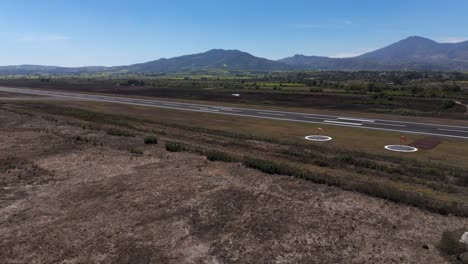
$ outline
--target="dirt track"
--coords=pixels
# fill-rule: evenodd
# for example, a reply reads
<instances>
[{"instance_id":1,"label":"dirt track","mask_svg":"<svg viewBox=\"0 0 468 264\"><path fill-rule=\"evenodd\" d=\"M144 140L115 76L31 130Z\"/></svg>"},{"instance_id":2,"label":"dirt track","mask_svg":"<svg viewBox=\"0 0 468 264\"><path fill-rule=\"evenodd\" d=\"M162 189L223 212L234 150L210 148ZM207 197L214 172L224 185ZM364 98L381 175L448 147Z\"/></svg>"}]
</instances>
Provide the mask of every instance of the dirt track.
<instances>
[{"instance_id":1,"label":"dirt track","mask_svg":"<svg viewBox=\"0 0 468 264\"><path fill-rule=\"evenodd\" d=\"M435 245L444 229L468 228L467 218L446 217L359 194L284 176L271 176L244 167L236 163L209 162L203 157L185 153L168 153L161 145L145 146L140 138L116 137L59 122L30 117L0 110L0 259L4 263L273 263L445 263ZM144 155L136 155L127 151L134 146L144 151ZM428 244L430 249L424 249L422 244Z\"/></svg>"}]
</instances>

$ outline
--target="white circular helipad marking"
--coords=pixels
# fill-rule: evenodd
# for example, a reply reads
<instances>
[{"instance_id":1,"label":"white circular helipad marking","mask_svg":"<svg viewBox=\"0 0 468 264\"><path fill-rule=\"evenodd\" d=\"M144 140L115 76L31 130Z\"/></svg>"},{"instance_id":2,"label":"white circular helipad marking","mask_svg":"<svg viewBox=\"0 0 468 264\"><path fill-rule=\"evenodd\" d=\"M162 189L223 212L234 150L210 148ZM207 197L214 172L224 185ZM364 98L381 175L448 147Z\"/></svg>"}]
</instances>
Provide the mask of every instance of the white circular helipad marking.
<instances>
[{"instance_id":1,"label":"white circular helipad marking","mask_svg":"<svg viewBox=\"0 0 468 264\"><path fill-rule=\"evenodd\" d=\"M405 145L387 145L386 147L385 145L385 149L392 151L403 152L416 152L418 149L414 147Z\"/></svg>"},{"instance_id":2,"label":"white circular helipad marking","mask_svg":"<svg viewBox=\"0 0 468 264\"><path fill-rule=\"evenodd\" d=\"M320 142L328 141L332 140L332 138L328 136L318 135L309 135L311 136L306 136L305 138L306 140L315 141L322 141Z\"/></svg>"}]
</instances>

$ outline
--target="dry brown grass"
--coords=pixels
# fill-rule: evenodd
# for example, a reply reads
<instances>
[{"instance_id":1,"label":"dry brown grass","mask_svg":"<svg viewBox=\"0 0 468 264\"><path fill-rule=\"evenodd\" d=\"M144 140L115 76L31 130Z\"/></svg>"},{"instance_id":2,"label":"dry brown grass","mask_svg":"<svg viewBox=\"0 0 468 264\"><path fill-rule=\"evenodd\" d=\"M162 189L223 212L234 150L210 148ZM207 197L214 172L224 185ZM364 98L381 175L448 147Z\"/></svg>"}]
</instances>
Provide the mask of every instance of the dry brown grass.
<instances>
[{"instance_id":1,"label":"dry brown grass","mask_svg":"<svg viewBox=\"0 0 468 264\"><path fill-rule=\"evenodd\" d=\"M265 174L237 163L209 162L205 157L188 153L167 152L163 145L145 145L143 139L146 133L137 134L135 138L110 135L99 129L100 123L92 124L66 116L53 116L38 111L19 113L25 108L6 108L0 105L0 164L11 164L0 172L2 189L0 193L0 263L203 263L207 262L266 263L283 262L306 263L443 263L444 259L436 248L444 229L458 230L467 226L467 218L440 215L356 193L287 176ZM135 154L128 151L132 147L143 150L143 154Z\"/></svg>"},{"instance_id":2,"label":"dry brown grass","mask_svg":"<svg viewBox=\"0 0 468 264\"><path fill-rule=\"evenodd\" d=\"M143 118L150 120L175 123L189 126L200 127L256 136L270 138L303 144L327 144L340 149L355 151L360 151L393 157L410 157L424 161L439 162L468 168L468 156L466 152L468 148L468 140L443 138L443 142L433 150L420 151L412 154L393 153L384 149L384 145L399 143L399 136L403 133L324 125L320 125L244 117L228 116L219 114L199 113L184 111L123 105L107 103L85 102L71 101L66 105L94 110L105 113L124 113L129 116ZM303 140L305 136L315 133L318 126L325 129L324 133L334 138L333 142L325 143L314 143ZM424 138L424 135L406 134L410 141Z\"/></svg>"},{"instance_id":3,"label":"dry brown grass","mask_svg":"<svg viewBox=\"0 0 468 264\"><path fill-rule=\"evenodd\" d=\"M439 157L448 157L447 153L442 154L430 151L403 156L386 152L380 142L398 139L398 134L386 132L325 126L325 130L337 139L331 143L314 144L303 140L306 131L315 130L312 126L307 124L249 118L231 117L220 115L129 106L102 103L70 102L65 105L59 102L44 103L32 103L20 104L18 108L27 111L30 107L35 112L75 118L88 122L87 126L96 127L112 125L135 131L135 135L153 133L164 139L176 140L209 150L220 150L238 156L262 157L268 160L294 166L296 171L306 170L333 176L341 187L396 201L401 202L444 213L465 214L467 192L466 185L466 167L456 162L467 158L464 156L453 157L455 160L444 160ZM457 141L452 144L459 151L463 151L464 146ZM362 138L370 138L368 142L362 142ZM300 172L292 176L302 177ZM398 197L388 191L394 190Z\"/></svg>"}]
</instances>

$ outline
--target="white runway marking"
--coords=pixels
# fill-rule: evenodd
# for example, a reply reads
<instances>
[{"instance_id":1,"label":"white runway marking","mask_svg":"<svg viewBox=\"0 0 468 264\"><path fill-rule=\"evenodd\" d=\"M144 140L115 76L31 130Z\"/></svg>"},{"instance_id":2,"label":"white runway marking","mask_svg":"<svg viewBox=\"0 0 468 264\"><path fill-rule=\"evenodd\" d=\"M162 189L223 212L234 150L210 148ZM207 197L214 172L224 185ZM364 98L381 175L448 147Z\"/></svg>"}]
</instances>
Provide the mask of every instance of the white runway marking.
<instances>
[{"instance_id":1,"label":"white runway marking","mask_svg":"<svg viewBox=\"0 0 468 264\"><path fill-rule=\"evenodd\" d=\"M284 114L271 113L267 112L256 112L259 114L271 115L280 116L284 116Z\"/></svg>"},{"instance_id":2,"label":"white runway marking","mask_svg":"<svg viewBox=\"0 0 468 264\"><path fill-rule=\"evenodd\" d=\"M216 108L223 111L235 111L230 107L217 106L213 106Z\"/></svg>"},{"instance_id":3,"label":"white runway marking","mask_svg":"<svg viewBox=\"0 0 468 264\"><path fill-rule=\"evenodd\" d=\"M468 133L468 131L461 130L447 129L437 129L443 131L458 132Z\"/></svg>"},{"instance_id":4,"label":"white runway marking","mask_svg":"<svg viewBox=\"0 0 468 264\"><path fill-rule=\"evenodd\" d=\"M348 125L361 126L364 124L359 123L343 122L330 120L326 120L322 122L328 123L341 124Z\"/></svg>"},{"instance_id":5,"label":"white runway marking","mask_svg":"<svg viewBox=\"0 0 468 264\"><path fill-rule=\"evenodd\" d=\"M302 116L302 118L309 119L319 119L324 120L329 119L331 118L318 117L304 116Z\"/></svg>"},{"instance_id":6,"label":"white runway marking","mask_svg":"<svg viewBox=\"0 0 468 264\"><path fill-rule=\"evenodd\" d=\"M219 110L215 109L204 108L200 108L198 109L202 111L213 112L219 112Z\"/></svg>"},{"instance_id":7,"label":"white runway marking","mask_svg":"<svg viewBox=\"0 0 468 264\"><path fill-rule=\"evenodd\" d=\"M372 124L379 125L389 126L402 127L406 127L406 125L391 124L378 123L374 123Z\"/></svg>"},{"instance_id":8,"label":"white runway marking","mask_svg":"<svg viewBox=\"0 0 468 264\"><path fill-rule=\"evenodd\" d=\"M107 96L99 96L88 94L51 92L42 90L20 89L0 87L0 91L15 92L15 93L45 95L61 98L76 99L133 105L188 111L246 117L269 119L274 120L298 122L313 124L325 124L337 126L375 130L398 132L449 137L453 138L468 139L468 134L458 135L452 133L468 133L468 126L459 126L424 123L390 120L374 119L375 122L382 122L390 126L388 123L394 123L395 127L387 127L389 128L368 126L366 125L378 123L370 123L366 124L358 123L333 121L333 119L342 118L346 117L313 114L285 111L264 110L248 108L236 108L235 111L211 111L213 106L184 103L174 103L174 106L162 105L166 103L170 104L174 102L158 100L148 100L134 99L133 102L120 100L123 98L132 99L127 97ZM255 115L255 112L262 112L266 115ZM301 119L301 116L310 116L309 121L305 118ZM407 125L404 128L399 126L403 124ZM279 117L271 116L276 113ZM315 121L312 117L318 117ZM325 122L319 119L327 119ZM421 127L412 128L417 125ZM358 119L361 120L371 120L369 119ZM285 116L290 114L292 116Z\"/></svg>"},{"instance_id":9,"label":"white runway marking","mask_svg":"<svg viewBox=\"0 0 468 264\"><path fill-rule=\"evenodd\" d=\"M374 120L366 119L350 118L342 117L336 118L339 120L357 121L358 122L371 122L369 123L375 122Z\"/></svg>"}]
</instances>

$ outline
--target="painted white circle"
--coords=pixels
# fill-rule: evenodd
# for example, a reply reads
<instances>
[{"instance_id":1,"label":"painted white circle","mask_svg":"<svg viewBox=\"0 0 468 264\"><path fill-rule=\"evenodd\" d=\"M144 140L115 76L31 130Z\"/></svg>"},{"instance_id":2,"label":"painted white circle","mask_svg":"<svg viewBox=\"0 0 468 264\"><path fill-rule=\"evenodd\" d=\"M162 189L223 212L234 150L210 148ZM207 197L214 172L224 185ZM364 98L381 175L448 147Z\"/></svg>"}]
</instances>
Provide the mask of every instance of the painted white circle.
<instances>
[{"instance_id":1,"label":"painted white circle","mask_svg":"<svg viewBox=\"0 0 468 264\"><path fill-rule=\"evenodd\" d=\"M401 152L414 152L418 151L418 149L414 147L405 145L389 145L385 146L385 149L392 151Z\"/></svg>"},{"instance_id":2,"label":"painted white circle","mask_svg":"<svg viewBox=\"0 0 468 264\"><path fill-rule=\"evenodd\" d=\"M315 141L319 141L321 142L328 141L332 140L332 138L328 136L318 135L310 135L305 137L306 140Z\"/></svg>"}]
</instances>

